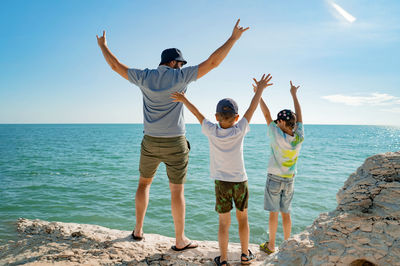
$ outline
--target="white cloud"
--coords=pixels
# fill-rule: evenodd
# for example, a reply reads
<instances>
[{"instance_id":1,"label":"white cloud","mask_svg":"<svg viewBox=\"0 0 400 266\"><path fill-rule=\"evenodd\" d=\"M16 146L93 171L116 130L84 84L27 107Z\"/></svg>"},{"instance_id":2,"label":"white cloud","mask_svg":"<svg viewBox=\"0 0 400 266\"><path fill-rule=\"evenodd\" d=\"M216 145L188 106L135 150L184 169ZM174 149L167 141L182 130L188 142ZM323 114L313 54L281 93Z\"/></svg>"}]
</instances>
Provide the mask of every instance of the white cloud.
<instances>
[{"instance_id":1,"label":"white cloud","mask_svg":"<svg viewBox=\"0 0 400 266\"><path fill-rule=\"evenodd\" d=\"M322 96L322 98L335 103L341 103L346 105L355 106L369 105L376 106L385 106L389 105L400 104L400 98L398 97L387 94L377 93L373 93L368 96L353 96L338 94L332 95Z\"/></svg>"},{"instance_id":2,"label":"white cloud","mask_svg":"<svg viewBox=\"0 0 400 266\"><path fill-rule=\"evenodd\" d=\"M337 4L333 2L330 2L331 6L335 9L337 13L341 15L344 19L350 23L352 23L357 19Z\"/></svg>"},{"instance_id":3,"label":"white cloud","mask_svg":"<svg viewBox=\"0 0 400 266\"><path fill-rule=\"evenodd\" d=\"M393 113L400 113L400 107L393 107L395 108L384 109L379 110L381 111Z\"/></svg>"}]
</instances>

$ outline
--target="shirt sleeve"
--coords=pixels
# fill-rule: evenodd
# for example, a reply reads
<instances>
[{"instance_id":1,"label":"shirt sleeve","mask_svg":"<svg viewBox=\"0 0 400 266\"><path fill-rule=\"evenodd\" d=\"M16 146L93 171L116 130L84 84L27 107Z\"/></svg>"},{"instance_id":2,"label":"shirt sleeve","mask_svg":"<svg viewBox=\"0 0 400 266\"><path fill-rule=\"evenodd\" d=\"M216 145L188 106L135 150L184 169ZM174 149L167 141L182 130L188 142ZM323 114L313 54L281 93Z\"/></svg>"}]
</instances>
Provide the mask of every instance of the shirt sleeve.
<instances>
[{"instance_id":1,"label":"shirt sleeve","mask_svg":"<svg viewBox=\"0 0 400 266\"><path fill-rule=\"evenodd\" d=\"M145 71L143 70L137 69L131 68L133 69L128 69L127 74L128 72L128 80L132 83L138 86L141 86L143 83L144 78L145 74Z\"/></svg>"},{"instance_id":2,"label":"shirt sleeve","mask_svg":"<svg viewBox=\"0 0 400 266\"><path fill-rule=\"evenodd\" d=\"M212 123L212 122L205 118L203 121L202 126L201 124L202 129L202 133L207 136L214 135L216 134L212 132L215 132L216 126L216 124Z\"/></svg>"},{"instance_id":3,"label":"shirt sleeve","mask_svg":"<svg viewBox=\"0 0 400 266\"><path fill-rule=\"evenodd\" d=\"M304 138L304 128L302 123L301 122L297 122L295 132L297 143L296 144L303 142Z\"/></svg>"},{"instance_id":4,"label":"shirt sleeve","mask_svg":"<svg viewBox=\"0 0 400 266\"><path fill-rule=\"evenodd\" d=\"M278 132L278 128L275 122L273 120L268 126L268 134L270 141L274 141L276 137L276 135Z\"/></svg>"},{"instance_id":5,"label":"shirt sleeve","mask_svg":"<svg viewBox=\"0 0 400 266\"><path fill-rule=\"evenodd\" d=\"M189 83L197 80L198 68L198 66L189 66L191 67L186 67L181 69L181 71L183 78L184 83L188 84Z\"/></svg>"},{"instance_id":6,"label":"shirt sleeve","mask_svg":"<svg viewBox=\"0 0 400 266\"><path fill-rule=\"evenodd\" d=\"M238 123L238 127L239 127L242 133L242 135L246 135L250 130L249 124L246 118L244 116Z\"/></svg>"}]
</instances>

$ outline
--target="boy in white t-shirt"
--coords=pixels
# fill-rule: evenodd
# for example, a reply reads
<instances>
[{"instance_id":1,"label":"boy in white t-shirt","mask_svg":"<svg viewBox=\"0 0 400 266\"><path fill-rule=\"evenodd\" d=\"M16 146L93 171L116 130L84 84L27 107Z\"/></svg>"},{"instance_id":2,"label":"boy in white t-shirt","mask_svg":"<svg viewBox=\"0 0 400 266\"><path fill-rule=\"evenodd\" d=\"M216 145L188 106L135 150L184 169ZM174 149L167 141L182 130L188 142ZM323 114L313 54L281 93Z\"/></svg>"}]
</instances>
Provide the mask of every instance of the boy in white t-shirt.
<instances>
[{"instance_id":1,"label":"boy in white t-shirt","mask_svg":"<svg viewBox=\"0 0 400 266\"><path fill-rule=\"evenodd\" d=\"M218 236L220 251L220 255L213 260L218 265L227 265L227 256L229 236L229 228L231 219L230 212L233 207L232 201L234 201L236 209L236 215L239 226L239 233L242 251L241 258L242 264L248 264L256 258L248 248L249 238L249 229L247 211L249 193L248 192L246 171L244 167L243 152L243 142L244 136L249 132L249 123L253 114L257 107L262 93L265 88L273 84L269 83L272 77L264 74L258 82L255 78L256 88L256 92L249 107L241 120L237 123L239 117L238 112L238 107L235 101L229 98L222 99L217 106L216 115L217 125L206 119L190 101L186 98L184 93L177 92L172 94L171 98L176 102L181 102L194 114L201 124L203 134L207 136L209 140L210 154L210 177L215 180L216 205L215 209L219 214L219 229Z\"/></svg>"}]
</instances>

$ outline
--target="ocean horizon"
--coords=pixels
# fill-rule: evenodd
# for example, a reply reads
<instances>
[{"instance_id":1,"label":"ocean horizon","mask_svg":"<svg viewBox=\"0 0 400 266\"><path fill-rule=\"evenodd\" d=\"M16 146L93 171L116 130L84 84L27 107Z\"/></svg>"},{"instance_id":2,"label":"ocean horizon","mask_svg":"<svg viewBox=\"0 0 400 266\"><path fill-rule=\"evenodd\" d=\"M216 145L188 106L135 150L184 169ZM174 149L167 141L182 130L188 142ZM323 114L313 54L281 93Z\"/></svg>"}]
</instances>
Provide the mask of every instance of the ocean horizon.
<instances>
[{"instance_id":1,"label":"ocean horizon","mask_svg":"<svg viewBox=\"0 0 400 266\"><path fill-rule=\"evenodd\" d=\"M134 198L139 176L138 170L141 140L143 135L143 123L72 123L68 124L0 124L0 197L2 203L0 207L0 242L16 238L14 223L20 217L53 221L94 224L121 230L132 230L134 225ZM366 158L375 154L400 150L400 127L393 126L305 124L305 139L298 162L298 172L295 178L295 192L292 204L292 234L299 233L312 223L320 213L336 209L336 194L350 174L356 171ZM218 226L218 215L215 211L214 183L209 177L209 152L207 138L201 133L200 124L187 124L186 136L191 144L189 167L185 188L186 208L186 234L190 239L205 240L217 240ZM249 205L250 243L260 243L267 240L268 214L263 208L263 197L270 152L266 124L250 124L250 131L244 141L244 155L250 194ZM161 164L154 179L150 192L150 200L144 224L144 233L154 233L174 237L174 230L170 207L170 195L165 166ZM230 241L239 242L236 218L233 211L230 233ZM280 223L277 237L278 245L284 239Z\"/></svg>"}]
</instances>

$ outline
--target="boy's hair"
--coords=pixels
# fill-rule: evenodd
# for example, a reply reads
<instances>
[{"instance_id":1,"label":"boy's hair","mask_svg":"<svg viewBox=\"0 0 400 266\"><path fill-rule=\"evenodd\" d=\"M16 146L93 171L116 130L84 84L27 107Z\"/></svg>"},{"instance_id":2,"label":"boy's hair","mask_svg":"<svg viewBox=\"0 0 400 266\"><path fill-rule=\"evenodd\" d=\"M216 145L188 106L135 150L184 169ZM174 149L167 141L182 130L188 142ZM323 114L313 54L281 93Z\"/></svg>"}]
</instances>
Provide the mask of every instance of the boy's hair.
<instances>
[{"instance_id":1,"label":"boy's hair","mask_svg":"<svg viewBox=\"0 0 400 266\"><path fill-rule=\"evenodd\" d=\"M218 115L224 120L228 120L233 119L236 115L235 113L231 112L217 112Z\"/></svg>"},{"instance_id":2,"label":"boy's hair","mask_svg":"<svg viewBox=\"0 0 400 266\"><path fill-rule=\"evenodd\" d=\"M277 119L273 121L276 123L281 120L284 121L286 126L292 129L295 127L296 119L295 113L288 109L283 109L285 110L280 111L277 116Z\"/></svg>"}]
</instances>

